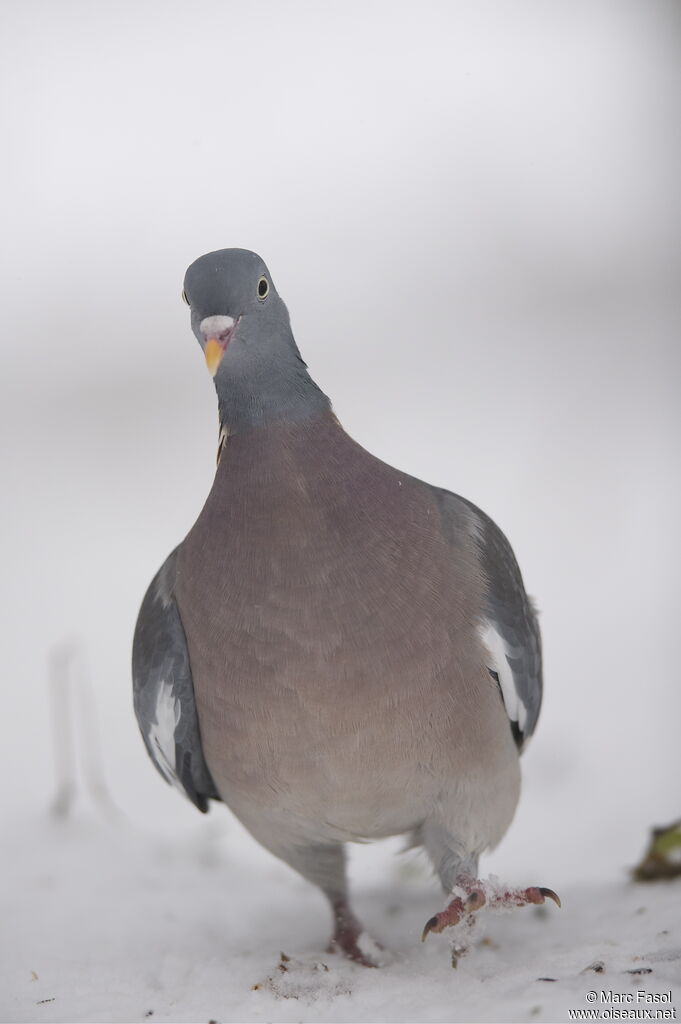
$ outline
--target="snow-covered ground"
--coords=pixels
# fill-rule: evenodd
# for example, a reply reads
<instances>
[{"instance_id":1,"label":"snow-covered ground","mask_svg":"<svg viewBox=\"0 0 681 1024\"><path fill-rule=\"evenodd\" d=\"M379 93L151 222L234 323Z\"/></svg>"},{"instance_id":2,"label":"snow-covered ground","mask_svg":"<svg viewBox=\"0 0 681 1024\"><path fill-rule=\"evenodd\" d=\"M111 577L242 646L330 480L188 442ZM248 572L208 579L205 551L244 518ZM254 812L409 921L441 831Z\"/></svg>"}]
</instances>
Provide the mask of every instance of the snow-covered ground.
<instances>
[{"instance_id":1,"label":"snow-covered ground","mask_svg":"<svg viewBox=\"0 0 681 1024\"><path fill-rule=\"evenodd\" d=\"M588 991L669 991L681 1005L681 884L633 885L627 871L642 855L650 828L680 817L679 683L681 263L681 19L678 6L659 0L549 4L531 0L444 3L240 2L6 0L0 6L0 128L9 158L0 165L2 317L0 608L2 651L0 1017L3 1021L566 1020ZM130 695L130 643L141 596L155 570L193 522L211 482L217 436L214 395L179 297L184 268L202 252L233 244L260 250L287 302L300 349L350 434L390 464L473 499L497 520L513 542L530 592L539 602L546 657L546 694L539 727L523 760L523 798L509 834L481 867L512 885L546 884L560 893L564 907L484 916L486 940L451 970L446 936L419 937L442 898L421 859L395 853L399 841L353 850L355 908L393 957L380 971L363 970L324 954L329 914L319 894L259 848L221 806L204 819L156 776L137 733ZM49 810L74 751L78 792L73 814L55 821ZM75 651L69 704L58 664L67 650ZM600 959L605 973L581 972Z\"/></svg>"},{"instance_id":2,"label":"snow-covered ground","mask_svg":"<svg viewBox=\"0 0 681 1024\"><path fill-rule=\"evenodd\" d=\"M159 834L127 820L112 821L82 812L73 821L53 820L26 813L15 819L6 846L14 856L11 883L3 902L3 933L0 978L3 1021L229 1022L250 1021L565 1021L570 1009L588 1009L587 992L668 993L681 1011L681 885L633 886L622 877L605 883L561 886L562 912L553 906L482 915L469 953L451 968L448 939L432 935L423 946L418 938L426 918L442 905L439 891L415 857L397 853L394 843L360 850L356 902L369 929L387 948L385 964L379 971L362 968L324 952L330 921L324 902L316 892L256 846L226 814L197 822L181 834Z\"/></svg>"}]
</instances>

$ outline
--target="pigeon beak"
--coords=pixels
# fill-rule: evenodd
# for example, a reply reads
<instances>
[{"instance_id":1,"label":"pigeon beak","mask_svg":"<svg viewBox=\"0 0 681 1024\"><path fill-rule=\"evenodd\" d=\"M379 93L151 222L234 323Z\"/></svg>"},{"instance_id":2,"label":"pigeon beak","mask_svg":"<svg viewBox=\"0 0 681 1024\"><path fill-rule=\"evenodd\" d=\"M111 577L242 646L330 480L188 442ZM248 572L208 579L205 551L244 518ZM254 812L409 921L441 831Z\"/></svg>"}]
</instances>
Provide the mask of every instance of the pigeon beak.
<instances>
[{"instance_id":1,"label":"pigeon beak","mask_svg":"<svg viewBox=\"0 0 681 1024\"><path fill-rule=\"evenodd\" d=\"M221 362L227 347L232 338L238 322L232 316L217 315L204 318L199 325L201 333L205 339L204 348L204 355L209 372L214 377Z\"/></svg>"},{"instance_id":2,"label":"pigeon beak","mask_svg":"<svg viewBox=\"0 0 681 1024\"><path fill-rule=\"evenodd\" d=\"M204 350L204 354L207 367L212 377L214 377L225 352L225 346L216 338L212 337L207 340Z\"/></svg>"}]
</instances>

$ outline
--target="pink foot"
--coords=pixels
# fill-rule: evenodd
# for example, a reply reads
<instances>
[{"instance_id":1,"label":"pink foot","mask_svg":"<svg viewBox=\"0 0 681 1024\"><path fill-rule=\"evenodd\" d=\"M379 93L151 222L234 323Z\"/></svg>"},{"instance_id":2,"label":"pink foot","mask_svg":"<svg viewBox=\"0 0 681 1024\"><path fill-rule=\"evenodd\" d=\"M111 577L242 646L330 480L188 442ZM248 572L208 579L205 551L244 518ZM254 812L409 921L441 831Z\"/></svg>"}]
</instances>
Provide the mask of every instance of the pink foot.
<instances>
[{"instance_id":1,"label":"pink foot","mask_svg":"<svg viewBox=\"0 0 681 1024\"><path fill-rule=\"evenodd\" d=\"M464 892L464 896L455 896L445 910L431 917L425 925L422 935L423 942L431 932L440 933L446 928L457 924L464 919L473 920L472 914L486 904L493 908L507 908L532 904L543 904L548 897L560 907L562 902L553 890L543 887L530 887L526 889L492 889L476 879L462 878L457 880L456 887Z\"/></svg>"},{"instance_id":2,"label":"pink foot","mask_svg":"<svg viewBox=\"0 0 681 1024\"><path fill-rule=\"evenodd\" d=\"M332 904L335 925L334 934L327 949L329 953L340 953L354 962L366 967L379 967L381 963L380 953L384 948L362 929L361 925L351 912L346 902L337 901Z\"/></svg>"}]
</instances>

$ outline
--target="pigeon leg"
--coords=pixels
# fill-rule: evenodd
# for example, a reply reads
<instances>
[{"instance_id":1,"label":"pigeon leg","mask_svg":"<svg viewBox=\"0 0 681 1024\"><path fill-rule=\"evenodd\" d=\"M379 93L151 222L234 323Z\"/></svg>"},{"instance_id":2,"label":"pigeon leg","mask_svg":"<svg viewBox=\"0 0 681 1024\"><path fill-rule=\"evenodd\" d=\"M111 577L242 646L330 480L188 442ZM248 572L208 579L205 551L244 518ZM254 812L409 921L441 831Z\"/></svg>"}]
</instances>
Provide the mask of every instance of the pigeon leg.
<instances>
[{"instance_id":1,"label":"pigeon leg","mask_svg":"<svg viewBox=\"0 0 681 1024\"><path fill-rule=\"evenodd\" d=\"M428 919L422 934L423 942L431 932L439 933L467 918L472 921L472 914L486 904L492 908L509 908L535 904L543 904L548 897L561 907L560 899L554 891L545 887L530 887L523 889L498 888L463 875L457 879L455 888L462 895L456 894L445 910Z\"/></svg>"},{"instance_id":2,"label":"pigeon leg","mask_svg":"<svg viewBox=\"0 0 681 1024\"><path fill-rule=\"evenodd\" d=\"M370 967L377 967L381 965L377 955L383 948L364 931L361 924L353 914L346 897L329 897L334 918L334 933L326 952L334 953L339 952L349 959L363 966Z\"/></svg>"},{"instance_id":3,"label":"pigeon leg","mask_svg":"<svg viewBox=\"0 0 681 1024\"><path fill-rule=\"evenodd\" d=\"M297 844L284 850L275 851L306 879L316 885L324 892L331 906L334 924L334 930L327 952L340 953L356 963L368 967L380 967L382 947L363 928L351 909L347 892L345 847L341 843L333 844L310 844L304 846Z\"/></svg>"},{"instance_id":4,"label":"pigeon leg","mask_svg":"<svg viewBox=\"0 0 681 1024\"><path fill-rule=\"evenodd\" d=\"M544 903L549 897L560 907L560 900L553 890L542 887L530 887L526 889L513 889L477 879L478 863L476 856L462 856L459 852L461 845L452 832L439 822L431 820L424 823L414 837L414 845L424 845L441 881L444 891L453 897L445 910L433 916L427 921L422 934L422 941L432 932L438 933L463 921L473 924L475 913L486 904L496 909Z\"/></svg>"},{"instance_id":5,"label":"pigeon leg","mask_svg":"<svg viewBox=\"0 0 681 1024\"><path fill-rule=\"evenodd\" d=\"M422 942L431 931L439 933L448 927L452 927L466 918L472 925L473 921L472 914L483 906L487 901L487 896L481 883L467 876L460 876L456 882L455 888L461 891L462 895L456 895L444 910L430 918L425 925L422 935Z\"/></svg>"},{"instance_id":6,"label":"pigeon leg","mask_svg":"<svg viewBox=\"0 0 681 1024\"><path fill-rule=\"evenodd\" d=\"M497 907L508 908L533 904L537 905L544 904L547 898L551 899L560 909L561 903L560 897L551 889L546 887L529 887L525 889L511 889L503 888L495 890L488 899L489 905L493 908Z\"/></svg>"}]
</instances>

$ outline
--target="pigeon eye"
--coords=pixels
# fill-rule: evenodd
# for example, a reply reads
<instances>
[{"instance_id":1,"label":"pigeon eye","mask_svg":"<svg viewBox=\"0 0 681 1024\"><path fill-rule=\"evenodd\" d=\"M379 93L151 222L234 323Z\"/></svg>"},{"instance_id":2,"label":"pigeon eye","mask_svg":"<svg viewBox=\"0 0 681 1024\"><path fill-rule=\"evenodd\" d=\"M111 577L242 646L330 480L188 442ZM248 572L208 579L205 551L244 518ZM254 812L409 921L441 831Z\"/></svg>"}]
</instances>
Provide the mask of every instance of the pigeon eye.
<instances>
[{"instance_id":1,"label":"pigeon eye","mask_svg":"<svg viewBox=\"0 0 681 1024\"><path fill-rule=\"evenodd\" d=\"M257 290L258 298L263 301L267 296L269 292L269 283L266 277L262 276L258 281Z\"/></svg>"},{"instance_id":2,"label":"pigeon eye","mask_svg":"<svg viewBox=\"0 0 681 1024\"><path fill-rule=\"evenodd\" d=\"M185 290L183 288L181 295L183 301L188 307L190 304Z\"/></svg>"}]
</instances>

